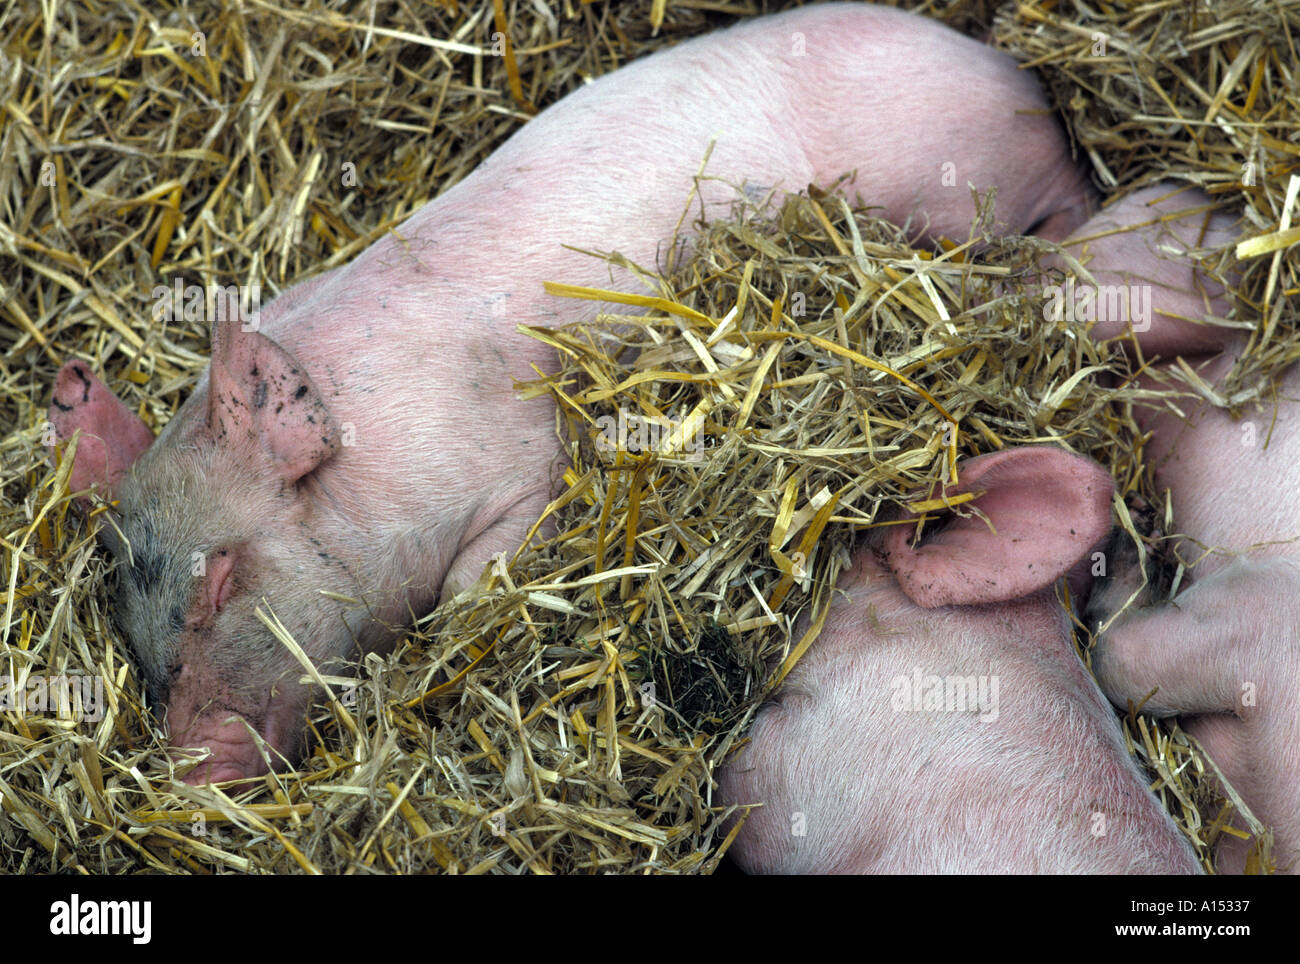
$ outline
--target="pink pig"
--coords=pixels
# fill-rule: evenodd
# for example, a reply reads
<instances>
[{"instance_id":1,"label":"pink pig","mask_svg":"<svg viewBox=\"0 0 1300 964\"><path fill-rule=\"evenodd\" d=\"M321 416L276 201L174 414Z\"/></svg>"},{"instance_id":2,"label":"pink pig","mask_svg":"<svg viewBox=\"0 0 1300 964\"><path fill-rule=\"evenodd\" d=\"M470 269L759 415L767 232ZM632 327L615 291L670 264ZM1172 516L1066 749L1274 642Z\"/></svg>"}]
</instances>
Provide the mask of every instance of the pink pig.
<instances>
[{"instance_id":1,"label":"pink pig","mask_svg":"<svg viewBox=\"0 0 1300 964\"><path fill-rule=\"evenodd\" d=\"M549 349L514 332L516 324L558 325L590 318L599 306L546 296L543 280L643 291L633 276L565 247L615 249L641 265L658 263L672 239L700 164L716 139L705 178L683 224L727 213L739 186L794 191L857 171L851 191L931 236L965 237L974 212L968 185L997 189L997 213L1005 230L1038 229L1059 238L1087 217L1087 192L1035 80L1006 57L921 16L860 4L825 4L756 20L658 52L569 95L531 121L475 171L347 265L293 288L262 311L258 332L216 323L210 371L156 441L80 360L60 371L50 414L62 440L83 431L71 487L100 486L118 505L109 542L122 561L117 613L155 699L167 706L171 740L180 747L208 747L213 755L187 778L193 782L248 777L297 758L309 696L298 666L253 612L271 609L323 671L360 650L384 650L410 617L471 583L494 553L514 551L553 493L561 456L548 404L517 402L511 384L551 365ZM350 608L322 591L365 601Z\"/></svg>"},{"instance_id":2,"label":"pink pig","mask_svg":"<svg viewBox=\"0 0 1300 964\"><path fill-rule=\"evenodd\" d=\"M1175 531L1186 534L1176 547L1180 559L1200 562L1189 571L1191 583L1170 602L1125 615L1102 636L1096 664L1103 688L1121 707L1156 692L1143 709L1161 715L1179 715L1259 819L1274 830L1274 857L1280 870L1300 871L1300 543L1300 407L1300 372L1291 367L1279 380L1276 404L1247 410L1239 420L1207 402L1182 402L1188 420L1140 407L1134 410L1143 427L1154 434L1146 452L1159 486L1173 492ZM1216 386L1242 351L1245 336L1230 329L1192 324L1183 318L1226 317L1229 307L1220 287L1194 274L1189 260L1178 255L1188 247L1216 248L1237 239L1231 215L1217 211L1207 222L1203 213L1092 242L1094 261L1088 266L1100 285L1154 285L1156 313L1138 338L1145 357L1183 355L1209 386ZM1172 194L1175 184L1142 190L1099 215L1077 232L1084 237L1180 211L1209 207L1212 201L1199 191ZM1141 579L1131 572L1094 598L1091 607L1099 618L1126 600ZM1222 869L1244 870L1248 843L1225 836L1216 853ZM1101 337L1122 333L1123 324L1108 318L1097 327Z\"/></svg>"},{"instance_id":3,"label":"pink pig","mask_svg":"<svg viewBox=\"0 0 1300 964\"><path fill-rule=\"evenodd\" d=\"M1072 648L1068 620L1051 587L1067 575L1076 593L1084 588L1089 551L1111 530L1112 479L1095 463L1051 447L1031 447L981 456L960 465L960 483L946 492L985 491L973 504L992 520L957 515L913 547L914 525L891 526L855 550L852 568L841 577L824 630L753 725L750 744L724 767L719 783L722 804L757 804L731 850L741 867L752 872L815 873L1194 873L1200 870L1190 846L1150 791L1123 744L1115 716Z\"/></svg>"}]
</instances>

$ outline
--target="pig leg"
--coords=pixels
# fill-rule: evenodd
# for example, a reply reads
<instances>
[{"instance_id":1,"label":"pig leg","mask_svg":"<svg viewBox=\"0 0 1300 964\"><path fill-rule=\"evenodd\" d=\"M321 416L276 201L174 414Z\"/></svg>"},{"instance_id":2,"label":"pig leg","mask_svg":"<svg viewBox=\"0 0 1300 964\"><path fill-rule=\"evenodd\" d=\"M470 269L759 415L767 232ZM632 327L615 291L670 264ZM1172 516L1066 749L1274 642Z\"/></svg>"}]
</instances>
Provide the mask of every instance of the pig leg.
<instances>
[{"instance_id":1,"label":"pig leg","mask_svg":"<svg viewBox=\"0 0 1300 964\"><path fill-rule=\"evenodd\" d=\"M1232 331L1197 322L1207 316L1226 317L1230 305L1222 286L1200 270L1188 250L1218 248L1235 240L1234 217L1222 211L1211 211L1214 202L1200 190L1179 190L1180 185L1165 183L1140 190L1102 211L1076 230L1063 247L1096 279L1096 288L1079 282L1067 296L1076 297L1076 311L1068 315L1081 322L1095 321L1091 337L1100 341L1124 335L1130 322L1145 356L1192 355L1222 350Z\"/></svg>"},{"instance_id":2,"label":"pig leg","mask_svg":"<svg viewBox=\"0 0 1300 964\"><path fill-rule=\"evenodd\" d=\"M1157 690L1142 709L1160 716L1185 715L1184 727L1204 745L1208 754L1261 820L1275 831L1275 856L1279 869L1295 871L1300 851L1300 753L1300 644L1292 630L1300 624L1300 567L1287 558L1237 559L1180 594L1170 605L1139 611L1121 620L1100 639L1094 664L1104 692L1118 705L1139 704L1153 689ZM1239 872L1244 866L1247 844L1227 837L1219 853L1221 867Z\"/></svg>"},{"instance_id":3,"label":"pig leg","mask_svg":"<svg viewBox=\"0 0 1300 964\"><path fill-rule=\"evenodd\" d=\"M527 533L545 509L550 489L549 484L531 493L477 534L472 529L448 568L440 592L440 602L444 602L476 582L484 568L493 557L501 555L508 563L522 543L522 534ZM551 528L545 524L540 532L541 539L551 534Z\"/></svg>"}]
</instances>

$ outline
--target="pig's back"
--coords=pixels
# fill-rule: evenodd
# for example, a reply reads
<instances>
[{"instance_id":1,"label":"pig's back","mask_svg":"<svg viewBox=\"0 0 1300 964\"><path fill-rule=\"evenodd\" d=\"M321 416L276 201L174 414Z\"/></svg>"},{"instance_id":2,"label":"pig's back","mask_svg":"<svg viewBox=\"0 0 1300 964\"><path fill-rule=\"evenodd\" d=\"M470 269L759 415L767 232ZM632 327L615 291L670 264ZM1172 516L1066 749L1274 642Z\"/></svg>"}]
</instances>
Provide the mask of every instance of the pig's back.
<instances>
[{"instance_id":1,"label":"pig's back","mask_svg":"<svg viewBox=\"0 0 1300 964\"><path fill-rule=\"evenodd\" d=\"M638 265L662 267L676 230L689 234L699 215L724 216L737 198L733 185L796 191L858 171L852 190L894 221L928 225L931 233L965 238L973 211L968 184L998 189L997 220L1016 231L1083 202L1082 179L1036 81L1009 58L922 16L864 4L826 4L755 19L638 60L569 95L530 121L465 179L434 199L344 267L326 274L296 304L267 312L265 332L302 361L334 405L345 406L356 385L380 399L390 396L394 360L432 385L460 381L472 370L481 389L466 401L462 421L511 399L511 383L552 365L552 349L515 333L518 324L547 325L587 320L606 305L555 298L545 292L544 281L644 292L646 283L579 250L616 251ZM368 406L338 416L370 432L369 422L400 426L401 438L418 436L402 406ZM693 184L712 143L699 200L686 208ZM516 431L536 434L532 421Z\"/></svg>"},{"instance_id":2,"label":"pig's back","mask_svg":"<svg viewBox=\"0 0 1300 964\"><path fill-rule=\"evenodd\" d=\"M1035 78L1017 68L1014 60L925 17L865 4L826 4L748 21L727 31L696 38L641 60L572 93L529 122L465 180L411 218L407 231L436 244L468 269L474 282L492 278L497 264L517 283L530 266L555 271L556 244L612 248L640 263L653 263L676 226L710 144L714 144L701 188L710 215L718 215L736 196L729 186L708 179L797 192L811 182L826 186L855 169L854 190L899 224L910 218L923 197L932 233L965 237L972 209L968 184L999 187L998 220L1021 230L1081 191L1082 180ZM593 264L580 274L609 275L605 265ZM492 259L474 256L490 240Z\"/></svg>"}]
</instances>

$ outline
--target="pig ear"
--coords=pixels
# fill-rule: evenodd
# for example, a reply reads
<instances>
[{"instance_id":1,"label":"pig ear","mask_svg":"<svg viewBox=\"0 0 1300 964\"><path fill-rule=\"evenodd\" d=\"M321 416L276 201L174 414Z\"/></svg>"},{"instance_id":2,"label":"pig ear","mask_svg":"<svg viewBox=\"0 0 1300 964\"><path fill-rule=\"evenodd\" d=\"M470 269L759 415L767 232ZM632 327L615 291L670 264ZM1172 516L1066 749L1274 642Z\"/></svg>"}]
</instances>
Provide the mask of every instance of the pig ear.
<instances>
[{"instance_id":1,"label":"pig ear","mask_svg":"<svg viewBox=\"0 0 1300 964\"><path fill-rule=\"evenodd\" d=\"M102 381L96 378L84 362L76 360L64 364L57 376L49 413L59 443L69 440L78 429L82 431L70 480L71 491L81 491L98 484L103 490L101 495L110 496L114 487L138 457L155 439L150 429L115 396Z\"/></svg>"},{"instance_id":2,"label":"pig ear","mask_svg":"<svg viewBox=\"0 0 1300 964\"><path fill-rule=\"evenodd\" d=\"M1049 447L1026 447L985 455L959 465L959 485L945 489L948 497L983 490L973 503L996 528L996 534L978 514L951 515L946 525L915 548L911 544L914 526L891 526L883 550L905 593L921 607L994 603L1017 599L1050 585L1065 574L1109 531L1113 483L1109 475L1092 461Z\"/></svg>"},{"instance_id":3,"label":"pig ear","mask_svg":"<svg viewBox=\"0 0 1300 964\"><path fill-rule=\"evenodd\" d=\"M268 337L254 331L242 331L239 322L214 323L209 392L208 426L219 445L232 446L255 445L268 456L275 470L286 482L296 482L335 453L339 445L339 429L307 371L287 352Z\"/></svg>"}]
</instances>

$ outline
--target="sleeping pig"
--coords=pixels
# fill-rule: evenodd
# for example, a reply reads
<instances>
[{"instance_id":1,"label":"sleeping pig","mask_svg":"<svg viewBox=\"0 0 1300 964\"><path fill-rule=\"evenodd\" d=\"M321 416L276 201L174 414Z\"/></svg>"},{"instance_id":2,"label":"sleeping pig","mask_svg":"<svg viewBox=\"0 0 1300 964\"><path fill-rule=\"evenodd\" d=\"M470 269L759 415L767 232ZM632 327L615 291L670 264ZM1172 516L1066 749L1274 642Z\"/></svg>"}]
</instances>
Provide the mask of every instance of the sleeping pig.
<instances>
[{"instance_id":1,"label":"sleeping pig","mask_svg":"<svg viewBox=\"0 0 1300 964\"><path fill-rule=\"evenodd\" d=\"M719 781L722 804L756 804L730 851L747 871L798 873L1195 873L1200 869L1190 846L1152 793L1124 746L1115 716L1073 649L1068 618L1052 587L1064 575L1077 593L1085 586L1090 550L1110 531L1113 482L1100 465L1053 447L1035 446L998 451L960 464L960 483L945 494L984 491L973 504L989 518L955 515L914 546L915 523L886 527L856 549L821 634L755 721L750 743L725 765Z\"/></svg>"},{"instance_id":2,"label":"sleeping pig","mask_svg":"<svg viewBox=\"0 0 1300 964\"><path fill-rule=\"evenodd\" d=\"M1160 715L1179 715L1258 818L1275 832L1273 855L1279 870L1300 870L1300 542L1300 407L1300 373L1292 367L1279 379L1275 402L1245 411L1239 419L1205 401L1182 403L1187 419L1139 407L1134 413L1152 436L1146 452L1159 486L1172 492L1177 556L1195 567L1189 570L1191 583L1168 603L1125 613L1100 638L1095 664L1104 690L1121 706L1140 703L1154 689L1143 710ZM1195 273L1191 261L1180 253L1191 247L1217 248L1237 238L1233 217L1221 211L1205 217L1211 200L1200 191L1180 192L1167 183L1138 192L1078 229L1080 238L1186 211L1191 215L1092 242L1089 269L1101 285L1153 285L1155 314L1137 337L1145 357L1184 355L1208 386L1216 386L1242 351L1245 337L1235 330L1190 323L1187 319L1226 318L1229 307L1220 287ZM1098 620L1123 603L1140 583L1140 571L1116 580L1089 605ZM1222 870L1243 870L1250 842L1225 835L1215 854ZM1114 318L1097 323L1102 337L1119 334L1124 326Z\"/></svg>"},{"instance_id":3,"label":"sleeping pig","mask_svg":"<svg viewBox=\"0 0 1300 964\"><path fill-rule=\"evenodd\" d=\"M638 264L662 263L711 142L716 142L685 224L727 213L741 190L794 191L857 171L848 192L927 236L966 237L974 212L969 186L996 190L1000 227L1061 237L1088 215L1085 186L1035 80L1006 57L923 17L863 4L824 4L762 18L655 53L577 91L537 116L472 173L348 264L289 290L262 310L256 331L231 322L213 326L211 367L157 440L79 360L68 363L57 377L50 414L61 439L83 432L70 485L119 500L105 538L121 561L116 611L156 703L165 704L172 743L213 752L188 778L192 782L248 777L297 758L309 696L299 667L253 612L269 608L323 670L360 650L383 650L409 618L471 583L494 553L514 551L551 496L561 454L549 402L517 402L511 385L550 365L550 349L515 332L516 324L557 325L588 319L602 306L547 297L543 280L643 291L633 276L564 246L617 251Z\"/></svg>"}]
</instances>

